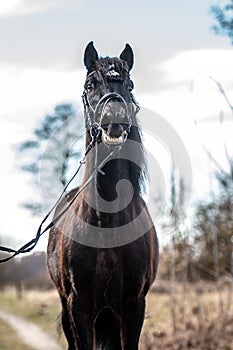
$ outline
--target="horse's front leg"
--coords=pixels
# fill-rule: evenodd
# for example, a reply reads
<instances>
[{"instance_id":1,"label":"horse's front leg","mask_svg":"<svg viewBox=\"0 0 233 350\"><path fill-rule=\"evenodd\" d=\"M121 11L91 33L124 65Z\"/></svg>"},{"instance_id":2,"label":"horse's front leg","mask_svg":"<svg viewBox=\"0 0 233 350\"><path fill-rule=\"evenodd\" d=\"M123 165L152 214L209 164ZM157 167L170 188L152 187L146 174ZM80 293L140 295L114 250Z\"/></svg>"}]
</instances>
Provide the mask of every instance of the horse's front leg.
<instances>
[{"instance_id":1,"label":"horse's front leg","mask_svg":"<svg viewBox=\"0 0 233 350\"><path fill-rule=\"evenodd\" d=\"M85 309L84 304L74 293L70 295L68 303L69 313L69 317L72 328L73 333L75 340L75 350L95 350L94 333L92 319L91 315L89 314L89 310Z\"/></svg>"},{"instance_id":2,"label":"horse's front leg","mask_svg":"<svg viewBox=\"0 0 233 350\"><path fill-rule=\"evenodd\" d=\"M63 298L61 298L62 308L62 327L66 338L68 343L68 350L76 350L75 339L73 332L72 325L70 319L67 302L67 299Z\"/></svg>"},{"instance_id":3,"label":"horse's front leg","mask_svg":"<svg viewBox=\"0 0 233 350\"><path fill-rule=\"evenodd\" d=\"M123 349L126 350L138 350L138 347L140 335L145 315L145 300L144 296L139 299L134 300L130 300L125 307L124 315L123 317L123 321L124 345Z\"/></svg>"}]
</instances>

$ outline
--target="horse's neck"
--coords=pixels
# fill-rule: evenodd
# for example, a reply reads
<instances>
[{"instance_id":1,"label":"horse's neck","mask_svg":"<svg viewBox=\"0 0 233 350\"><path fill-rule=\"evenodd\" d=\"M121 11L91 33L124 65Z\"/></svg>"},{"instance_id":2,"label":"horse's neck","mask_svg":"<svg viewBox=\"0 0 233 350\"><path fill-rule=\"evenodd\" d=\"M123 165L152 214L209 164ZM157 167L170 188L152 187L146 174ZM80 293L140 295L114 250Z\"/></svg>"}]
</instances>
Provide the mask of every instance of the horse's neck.
<instances>
[{"instance_id":1,"label":"horse's neck","mask_svg":"<svg viewBox=\"0 0 233 350\"><path fill-rule=\"evenodd\" d=\"M132 179L132 169L129 160L121 158L121 153L119 152L115 157L102 166L99 170L93 181L87 187L84 194L84 199L91 208L95 208L97 211L107 213L116 213L126 208L130 204L131 208L139 196L138 189L134 188L135 179ZM88 179L93 172L99 165L103 161L104 157L108 155L110 151L105 147L106 154L103 154L103 149L100 153L97 145L97 148L93 149L86 165L86 169L84 181Z\"/></svg>"},{"instance_id":2,"label":"horse's neck","mask_svg":"<svg viewBox=\"0 0 233 350\"><path fill-rule=\"evenodd\" d=\"M102 168L102 172L99 172L96 179L96 188L100 196L106 201L110 202L118 200L122 200L127 193L127 188L131 183L130 174L130 170L129 161L127 160L117 158L110 161Z\"/></svg>"}]
</instances>

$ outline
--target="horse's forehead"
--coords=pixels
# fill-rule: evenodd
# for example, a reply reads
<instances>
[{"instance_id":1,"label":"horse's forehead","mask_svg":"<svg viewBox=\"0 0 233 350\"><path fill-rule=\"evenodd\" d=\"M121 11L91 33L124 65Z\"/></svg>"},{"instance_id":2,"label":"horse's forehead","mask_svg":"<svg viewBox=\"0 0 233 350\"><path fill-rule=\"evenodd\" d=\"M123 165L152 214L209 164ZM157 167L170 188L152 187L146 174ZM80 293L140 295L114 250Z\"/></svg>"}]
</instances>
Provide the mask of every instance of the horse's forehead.
<instances>
[{"instance_id":1,"label":"horse's forehead","mask_svg":"<svg viewBox=\"0 0 233 350\"><path fill-rule=\"evenodd\" d=\"M100 64L107 69L109 66L113 65L119 68L122 68L122 62L119 58L115 57L104 57L106 58L101 58L100 60Z\"/></svg>"},{"instance_id":2,"label":"horse's forehead","mask_svg":"<svg viewBox=\"0 0 233 350\"><path fill-rule=\"evenodd\" d=\"M99 61L98 68L102 74L108 78L115 80L120 80L124 79L126 71L122 61L118 58L112 57L114 58L105 57L107 58L101 58Z\"/></svg>"}]
</instances>

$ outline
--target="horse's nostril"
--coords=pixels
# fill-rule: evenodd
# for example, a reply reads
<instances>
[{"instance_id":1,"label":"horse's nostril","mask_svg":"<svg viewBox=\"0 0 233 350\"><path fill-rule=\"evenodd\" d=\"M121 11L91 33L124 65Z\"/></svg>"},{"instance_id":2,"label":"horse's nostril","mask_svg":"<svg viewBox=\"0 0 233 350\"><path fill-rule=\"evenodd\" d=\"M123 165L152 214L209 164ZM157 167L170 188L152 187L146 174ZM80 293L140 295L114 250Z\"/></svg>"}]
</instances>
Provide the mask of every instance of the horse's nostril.
<instances>
[{"instance_id":1,"label":"horse's nostril","mask_svg":"<svg viewBox=\"0 0 233 350\"><path fill-rule=\"evenodd\" d=\"M112 121L112 114L108 113L106 113L106 115L105 113L101 119L101 128L102 126L105 130Z\"/></svg>"},{"instance_id":2,"label":"horse's nostril","mask_svg":"<svg viewBox=\"0 0 233 350\"><path fill-rule=\"evenodd\" d=\"M108 111L107 112L102 114L101 121L101 125L114 123L119 124L127 124L128 120L127 112L126 114L125 111L114 111L113 109Z\"/></svg>"},{"instance_id":3,"label":"horse's nostril","mask_svg":"<svg viewBox=\"0 0 233 350\"><path fill-rule=\"evenodd\" d=\"M109 124L101 124L101 128L105 130L106 132L108 129Z\"/></svg>"},{"instance_id":4,"label":"horse's nostril","mask_svg":"<svg viewBox=\"0 0 233 350\"><path fill-rule=\"evenodd\" d=\"M121 124L117 123L112 123L108 125L108 127L107 132L109 136L118 138L119 137L122 135L124 130Z\"/></svg>"},{"instance_id":5,"label":"horse's nostril","mask_svg":"<svg viewBox=\"0 0 233 350\"><path fill-rule=\"evenodd\" d=\"M126 114L124 113L119 113L117 116L117 121L121 124L127 124L128 122L128 118Z\"/></svg>"}]
</instances>

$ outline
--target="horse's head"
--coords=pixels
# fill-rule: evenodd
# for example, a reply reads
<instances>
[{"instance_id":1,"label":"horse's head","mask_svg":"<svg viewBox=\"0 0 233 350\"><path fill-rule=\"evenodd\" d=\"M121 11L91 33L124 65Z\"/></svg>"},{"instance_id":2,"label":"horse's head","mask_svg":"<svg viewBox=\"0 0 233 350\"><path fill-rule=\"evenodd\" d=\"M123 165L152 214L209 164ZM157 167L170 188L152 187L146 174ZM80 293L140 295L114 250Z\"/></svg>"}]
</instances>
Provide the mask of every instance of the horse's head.
<instances>
[{"instance_id":1,"label":"horse's head","mask_svg":"<svg viewBox=\"0 0 233 350\"><path fill-rule=\"evenodd\" d=\"M87 128L91 130L98 127L101 132L101 139L105 144L112 145L117 145L121 144L126 140L132 124L133 118L139 110L139 108L132 94L133 87L133 83L130 79L129 73L133 65L133 52L130 46L126 44L125 48L119 57L109 58L110 57L99 58L96 50L91 41L87 46L84 55L84 63L87 69L87 76L84 88L83 98Z\"/></svg>"}]
</instances>

